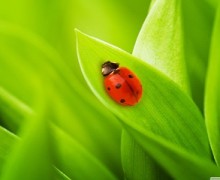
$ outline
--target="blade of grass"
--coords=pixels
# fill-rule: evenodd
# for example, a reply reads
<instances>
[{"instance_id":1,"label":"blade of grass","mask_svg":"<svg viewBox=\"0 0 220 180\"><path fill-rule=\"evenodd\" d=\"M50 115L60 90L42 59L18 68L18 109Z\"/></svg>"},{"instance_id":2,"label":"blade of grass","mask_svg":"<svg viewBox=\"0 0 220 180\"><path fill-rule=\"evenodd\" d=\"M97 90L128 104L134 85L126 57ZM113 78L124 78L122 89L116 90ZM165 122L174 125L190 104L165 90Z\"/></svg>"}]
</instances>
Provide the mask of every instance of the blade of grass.
<instances>
[{"instance_id":1,"label":"blade of grass","mask_svg":"<svg viewBox=\"0 0 220 180\"><path fill-rule=\"evenodd\" d=\"M213 6L213 8L216 8L217 10L219 2L218 0L207 0L207 2L211 3L209 4Z\"/></svg>"},{"instance_id":2,"label":"blade of grass","mask_svg":"<svg viewBox=\"0 0 220 180\"><path fill-rule=\"evenodd\" d=\"M220 72L220 54L219 50L220 44L220 37L219 33L220 29L220 6L219 6L215 21L214 31L213 31L211 48L208 71L206 82L205 101L205 113L207 129L211 146L215 160L219 167L220 163L220 148L219 144L220 134Z\"/></svg>"},{"instance_id":3,"label":"blade of grass","mask_svg":"<svg viewBox=\"0 0 220 180\"><path fill-rule=\"evenodd\" d=\"M57 157L57 167L67 174L72 179L105 179L112 180L117 178L102 164L91 154L85 149L79 143L69 136L63 131L56 126L52 125L52 128L54 132L54 136L56 140L57 144L56 150L59 155Z\"/></svg>"},{"instance_id":4,"label":"blade of grass","mask_svg":"<svg viewBox=\"0 0 220 180\"><path fill-rule=\"evenodd\" d=\"M69 177L60 170L55 167L54 166L55 170L55 176L56 174L55 180L71 180Z\"/></svg>"},{"instance_id":5,"label":"blade of grass","mask_svg":"<svg viewBox=\"0 0 220 180\"><path fill-rule=\"evenodd\" d=\"M25 118L24 118L27 112L29 113L27 114L33 114L33 111L25 104L18 100L8 92L0 86L0 108L1 116L0 114L1 120L1 122L8 128L14 130L12 131L17 131L18 128L20 124L22 124L25 120ZM7 120L11 119L10 120L10 121ZM13 112L15 113L10 113ZM5 122L6 121L8 122Z\"/></svg>"},{"instance_id":6,"label":"blade of grass","mask_svg":"<svg viewBox=\"0 0 220 180\"><path fill-rule=\"evenodd\" d=\"M50 143L50 141L44 137L47 132L43 131L46 130L42 123L39 123L41 121L38 119L38 124L36 123L32 123L33 127L27 126L29 132L25 132L25 135L21 135L22 139L14 148L12 153L8 159L4 167L1 179L4 180L22 179L26 180L33 179L50 179L54 176L53 174L50 157L51 159Z\"/></svg>"},{"instance_id":7,"label":"blade of grass","mask_svg":"<svg viewBox=\"0 0 220 180\"><path fill-rule=\"evenodd\" d=\"M207 69L208 60L210 43L210 39L213 26L214 14L214 9L208 4L207 0L197 0L193 1L189 0L185 0L181 2L182 6L183 21L184 41L185 58L187 66L189 77L192 95L193 99L203 113L204 101L204 97L205 77Z\"/></svg>"},{"instance_id":8,"label":"blade of grass","mask_svg":"<svg viewBox=\"0 0 220 180\"><path fill-rule=\"evenodd\" d=\"M75 140L68 135L62 130L53 124L52 125L52 133L55 146L53 146L53 152L55 152L55 165L72 179L77 179L81 178L90 179L88 178L97 179L117 179L113 174L106 166L103 162L98 159L86 149ZM36 143L37 139L33 139L33 135L39 137L39 132L42 136L43 133L37 128L36 122L33 128L28 126L29 130L29 136L24 139L28 139L25 144L16 150L17 152L11 158L13 159L12 162L17 161L19 162L24 150L28 156L28 148L32 149L34 145L29 143ZM17 106L25 104L14 97L10 99L12 99L19 103L15 103L12 101L6 101L9 108L10 106L10 113L17 114L21 117L25 118L33 115L33 110L30 111L30 107L26 108L21 112ZM12 167L10 166L11 171L6 170L7 178L13 178L12 176L8 177L14 167L14 164ZM39 117L36 121L42 121L46 120ZM63 119L64 115L54 113ZM4 90L5 94L9 94L9 98L13 96ZM50 118L52 119L54 118L48 115L46 119ZM18 167L22 167L22 166L15 163ZM38 126L43 127L42 123ZM51 163L46 165L51 166ZM68 109L62 106L58 106L64 108ZM55 173L56 176L60 174ZM46 96L50 98L50 95ZM47 143L48 146L51 143ZM39 179L39 176L35 177ZM39 146L40 149L42 146ZM37 172L35 168L36 174ZM46 145L43 146L44 148ZM27 107L27 105L24 106Z\"/></svg>"},{"instance_id":9,"label":"blade of grass","mask_svg":"<svg viewBox=\"0 0 220 180\"><path fill-rule=\"evenodd\" d=\"M6 163L8 158L10 158L10 155L13 150L13 149L20 140L20 138L14 134L10 132L4 128L0 126L0 140L1 138L0 145L0 174L4 174L2 173L2 169L4 168L5 163ZM61 171L55 167L54 167L56 172L55 175L55 179L59 180L61 179L65 180L70 180L70 178L68 177Z\"/></svg>"},{"instance_id":10,"label":"blade of grass","mask_svg":"<svg viewBox=\"0 0 220 180\"><path fill-rule=\"evenodd\" d=\"M22 163L26 160L28 161L28 158L23 161L21 160L24 158L30 156L30 159L34 162L36 157L32 157L31 150L33 154L34 145L37 145L37 143L32 146L29 144L37 142L37 137L41 142L38 143L45 143L45 146L39 145L40 151L36 147L35 150L39 152L35 153L36 154L43 151L42 155L47 153L42 147L46 147L50 145L50 143L47 143L47 140L43 141L40 137L42 137L38 135L42 129L41 134L42 136L44 129L42 123L40 124L42 119L37 119L37 123L39 120L39 124L33 122L35 117L36 105L40 103L40 108L44 109L43 104L39 101L43 99L39 90L40 86L39 79L35 77L32 71L29 71L25 64L20 61L16 67L16 63L10 63L10 57L7 63L1 60L1 65L4 67L11 67L5 69L10 69L10 73L15 67L15 71L19 76L19 82L22 78L22 83L26 84L25 88L26 87L30 88L31 87L34 98L31 100L35 103L31 107L7 91L2 87L0 87L0 96L1 106L0 110L1 114L1 120L5 125L7 127L12 127L18 129L21 133L25 140L17 141L19 139L14 135L13 139L15 146L8 148L6 147L2 147L5 151L9 152L12 148L12 153L7 157L8 161L1 166L5 165L4 166L3 173L4 178L8 179L14 178L12 174L19 176L29 176L29 178L33 175L33 171L36 171L37 174L40 174L33 167L35 163L43 163L39 160L34 163L33 162L33 166L27 166L32 170L25 174L26 169L24 167L28 164ZM8 138L10 134L6 129L3 134L5 135L4 139ZM62 177L55 172L55 177L59 179ZM37 133L35 133L35 130L39 125L41 129L37 129ZM10 79L8 77L8 83L10 83ZM33 79L30 83L29 78ZM10 64L12 66L7 66L6 64ZM45 163L45 166L47 166L48 164ZM27 71L23 71L24 68ZM65 177L61 178L65 180ZM27 89L22 89L25 91ZM23 125L26 127L24 129ZM51 165L49 163L49 168ZM28 125L24 124L28 123ZM45 170L48 168L46 167Z\"/></svg>"},{"instance_id":11,"label":"blade of grass","mask_svg":"<svg viewBox=\"0 0 220 180\"><path fill-rule=\"evenodd\" d=\"M87 92L88 88L82 85L74 74L74 69L71 73L62 65L59 66L59 62L63 60L55 50L46 42L34 34L22 28L9 23L2 23L0 26L0 30L5 36L6 40L11 39L9 44L1 42L4 49L2 54L3 60L2 65L0 69L5 67L1 73L8 77L6 82L3 78L4 87L10 87L10 92L19 99L23 98L23 93L26 98L32 91L32 89L29 90L23 89L23 86L19 86L19 82L24 82L20 76L20 68L24 76L28 79L30 74L26 73L26 68L22 67L22 62L27 63L28 64L27 69L35 72L44 80L48 80L50 85L49 87L53 95L51 98L51 102L54 106L50 107L60 116L55 116L52 112L51 115L52 119L63 129L80 142L94 155L118 175L121 176L123 173L120 162L120 137L121 129L116 120L114 121L111 120L116 118L110 113L105 111L105 109L95 97ZM11 118L6 120L7 126L15 120L19 120ZM14 76L19 77L14 84L14 77L10 75L11 70L15 74ZM29 52L23 52L23 46L28 48ZM16 93L17 92L23 92L21 96ZM14 43L21 47L17 49ZM27 99L31 99L35 96L31 96ZM95 125L99 123L99 127ZM59 109L61 106L63 110ZM106 118L107 115L110 118Z\"/></svg>"},{"instance_id":12,"label":"blade of grass","mask_svg":"<svg viewBox=\"0 0 220 180\"><path fill-rule=\"evenodd\" d=\"M13 146L17 140L17 137L13 134L11 133L1 126L0 127L0 140L1 138L0 145L0 174L2 174L2 170L4 166L4 165L8 158L10 154L11 150Z\"/></svg>"},{"instance_id":13,"label":"blade of grass","mask_svg":"<svg viewBox=\"0 0 220 180\"><path fill-rule=\"evenodd\" d=\"M128 133L126 129L122 132L122 142L121 146L122 162L124 173L126 178L129 179L147 179L151 180L156 179L163 179L163 180L167 179L171 179L171 177L164 170L146 151L134 138L133 134Z\"/></svg>"},{"instance_id":14,"label":"blade of grass","mask_svg":"<svg viewBox=\"0 0 220 180\"><path fill-rule=\"evenodd\" d=\"M46 105L44 93L43 94L40 82L38 82L36 87L34 87L37 93L35 96L39 99L35 102L35 110L39 113L36 113L30 116L28 114L25 118L31 119L20 129L21 139L14 148L11 154L4 167L3 172L1 179L5 180L20 179L26 180L31 179L50 179L54 177L53 169L52 167L53 157L51 139L49 131L48 124L45 117ZM12 109L14 104L13 103L11 109Z\"/></svg>"},{"instance_id":15,"label":"blade of grass","mask_svg":"<svg viewBox=\"0 0 220 180\"><path fill-rule=\"evenodd\" d=\"M186 150L194 155L202 158L211 159L211 155L206 132L204 120L196 106L188 96L180 90L178 86L172 81L155 69L116 47L77 31L77 39L78 37L77 45L78 57L81 68L86 81L93 92L101 102L121 120L131 122L135 125L137 124L144 129L145 132L151 132L156 135L162 137L167 141L176 144L181 149ZM112 101L106 93L103 86L103 78L101 74L101 65L105 60L110 60L118 62L123 66L126 66L136 73L139 78L141 79L144 91L142 101L134 107L124 107L119 105ZM170 167L170 171L175 171L175 166ZM183 165L182 168L186 168Z\"/></svg>"},{"instance_id":16,"label":"blade of grass","mask_svg":"<svg viewBox=\"0 0 220 180\"><path fill-rule=\"evenodd\" d=\"M116 118L110 113L105 113L105 117L100 111L104 108L99 109L99 107L91 112L91 109L90 109L76 97L70 99L74 104L70 103L66 104L62 97L58 97L52 92L50 95L52 100L53 108L52 106L51 116L55 123L69 134L77 141L79 142L92 154L115 173L118 176L122 178L123 171L122 170L120 160L120 129L116 129L119 127L115 127L115 123L118 123ZM84 106L83 113L80 106ZM78 102L77 104L74 102ZM66 122L65 124L62 122ZM106 128L109 127L109 129Z\"/></svg>"},{"instance_id":17,"label":"blade of grass","mask_svg":"<svg viewBox=\"0 0 220 180\"><path fill-rule=\"evenodd\" d=\"M184 92L189 92L186 69L184 59L183 45L182 28L181 5L180 1L173 0L168 2L163 0L159 0L151 2L151 8L139 34L134 48L133 55L137 57L150 64L165 74L179 85ZM130 179L137 179L140 175L139 171L144 173L144 175L140 176L144 179L158 179L158 176L165 179L167 175L155 162L151 160L145 152L140 146L136 145L134 141L130 136L125 134L122 139L122 143L123 141L127 142L122 145L122 151L123 165L125 172ZM149 169L146 173L145 169Z\"/></svg>"},{"instance_id":18,"label":"blade of grass","mask_svg":"<svg viewBox=\"0 0 220 180\"><path fill-rule=\"evenodd\" d=\"M211 177L220 177L220 168L216 167L214 163L208 159L200 157L185 151L185 150L181 149L173 144L166 141L164 139L144 130L142 127L134 125L134 124L127 121L121 120L127 130L135 139L157 162L161 164L161 166L165 169L171 174L174 179L178 179L182 180L189 179L208 179ZM188 166L187 172L185 171Z\"/></svg>"},{"instance_id":19,"label":"blade of grass","mask_svg":"<svg viewBox=\"0 0 220 180\"><path fill-rule=\"evenodd\" d=\"M169 1L169 3L165 0L158 0L154 2L146 19L139 34L134 48L133 55L141 59L151 65L155 67L169 77L179 85L184 92L189 92L188 82L186 70L186 65L184 60L183 41L181 9L181 4L179 0L173 0Z\"/></svg>"}]
</instances>

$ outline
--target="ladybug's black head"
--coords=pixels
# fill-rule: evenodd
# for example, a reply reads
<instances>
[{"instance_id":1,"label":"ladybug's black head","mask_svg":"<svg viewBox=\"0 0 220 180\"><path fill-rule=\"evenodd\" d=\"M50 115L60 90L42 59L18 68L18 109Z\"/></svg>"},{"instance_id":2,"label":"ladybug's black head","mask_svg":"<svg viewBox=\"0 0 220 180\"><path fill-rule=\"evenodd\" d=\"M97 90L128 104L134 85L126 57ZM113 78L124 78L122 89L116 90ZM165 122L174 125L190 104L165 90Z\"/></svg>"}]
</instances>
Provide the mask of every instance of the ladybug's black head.
<instances>
[{"instance_id":1,"label":"ladybug's black head","mask_svg":"<svg viewBox=\"0 0 220 180\"><path fill-rule=\"evenodd\" d=\"M119 63L115 63L108 61L106 61L106 62L102 64L102 75L105 76L106 76L113 72L119 67Z\"/></svg>"}]
</instances>

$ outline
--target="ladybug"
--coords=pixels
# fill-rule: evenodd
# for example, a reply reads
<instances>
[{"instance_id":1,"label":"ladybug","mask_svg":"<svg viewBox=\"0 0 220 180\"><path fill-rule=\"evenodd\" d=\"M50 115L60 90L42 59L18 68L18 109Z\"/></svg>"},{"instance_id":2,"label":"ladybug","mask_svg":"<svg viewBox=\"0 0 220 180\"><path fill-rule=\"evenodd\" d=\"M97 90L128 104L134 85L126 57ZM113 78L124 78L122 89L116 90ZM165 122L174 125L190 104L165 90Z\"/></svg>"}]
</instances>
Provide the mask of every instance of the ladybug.
<instances>
[{"instance_id":1,"label":"ladybug","mask_svg":"<svg viewBox=\"0 0 220 180\"><path fill-rule=\"evenodd\" d=\"M111 98L118 103L125 106L132 106L139 102L141 98L142 94L142 85L139 79L138 78L132 71L125 67L119 67L119 63L109 62L111 61L106 61L106 62L102 64L102 74L104 77L104 85L105 89Z\"/></svg>"}]
</instances>

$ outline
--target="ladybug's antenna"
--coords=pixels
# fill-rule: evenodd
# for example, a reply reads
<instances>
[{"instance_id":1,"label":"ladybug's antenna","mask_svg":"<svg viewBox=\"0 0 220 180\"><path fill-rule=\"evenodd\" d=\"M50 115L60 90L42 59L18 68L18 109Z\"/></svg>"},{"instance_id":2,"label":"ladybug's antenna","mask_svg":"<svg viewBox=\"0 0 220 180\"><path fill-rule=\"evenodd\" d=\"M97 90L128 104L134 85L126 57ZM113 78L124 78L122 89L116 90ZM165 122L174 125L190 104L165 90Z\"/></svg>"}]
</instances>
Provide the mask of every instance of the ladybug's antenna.
<instances>
[{"instance_id":1,"label":"ladybug's antenna","mask_svg":"<svg viewBox=\"0 0 220 180\"><path fill-rule=\"evenodd\" d=\"M102 75L105 76L109 75L110 74L116 70L117 68L118 70L119 64L120 63L109 62L111 61L106 61L106 62L102 64Z\"/></svg>"}]
</instances>

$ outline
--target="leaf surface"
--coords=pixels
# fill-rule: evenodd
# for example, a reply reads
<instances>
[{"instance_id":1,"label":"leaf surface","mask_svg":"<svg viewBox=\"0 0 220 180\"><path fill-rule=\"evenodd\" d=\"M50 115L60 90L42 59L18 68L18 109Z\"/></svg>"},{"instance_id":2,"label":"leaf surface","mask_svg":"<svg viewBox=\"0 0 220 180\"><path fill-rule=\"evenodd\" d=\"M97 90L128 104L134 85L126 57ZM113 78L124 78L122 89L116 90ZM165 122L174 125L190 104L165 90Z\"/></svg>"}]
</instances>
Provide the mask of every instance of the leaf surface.
<instances>
[{"instance_id":1,"label":"leaf surface","mask_svg":"<svg viewBox=\"0 0 220 180\"><path fill-rule=\"evenodd\" d=\"M145 133L148 132L160 137L173 144L184 151L186 151L199 159L200 158L208 159L209 163L212 162L204 120L196 106L188 96L180 90L180 88L171 80L152 67L118 48L92 37L77 31L78 44L77 45L78 57L82 72L85 78L85 79L92 91L102 103L122 121L138 127L142 129ZM128 107L120 106L110 99L105 90L103 84L103 78L101 74L101 66L106 60L110 60L118 62L123 66L130 68L141 79L144 91L142 100L135 107ZM173 165L170 166L169 173L174 175L172 171L179 170ZM159 149L162 153L166 149ZM197 170L194 175L199 174ZM157 156L156 152L153 157ZM183 160L186 157L182 156ZM176 165L182 166L177 163ZM184 165L182 168L186 168Z\"/></svg>"},{"instance_id":2,"label":"leaf surface","mask_svg":"<svg viewBox=\"0 0 220 180\"><path fill-rule=\"evenodd\" d=\"M211 147L213 151L214 157L217 164L220 165L220 148L219 144L220 134L220 72L220 54L219 50L220 44L220 37L219 33L220 29L220 6L219 6L217 15L216 16L215 24L212 38L212 42L210 52L211 50L210 55L208 71L206 82L205 104L205 113L207 129L210 141Z\"/></svg>"},{"instance_id":3,"label":"leaf surface","mask_svg":"<svg viewBox=\"0 0 220 180\"><path fill-rule=\"evenodd\" d=\"M189 92L188 82L183 48L182 18L181 7L180 1L176 0L167 1L163 0L155 0L157 1L152 1L150 10L148 15L143 25L139 34L132 54L146 62L165 74L179 85L184 92ZM165 179L167 175L163 171L155 162L151 160L145 152L137 145L135 143L133 139L125 134L122 139L123 146L122 152L123 164L125 172L130 179L139 179L140 177L143 179L158 179L158 177ZM124 140L127 143L123 143ZM144 170L148 168L148 171ZM141 172L143 173L141 176Z\"/></svg>"}]
</instances>

